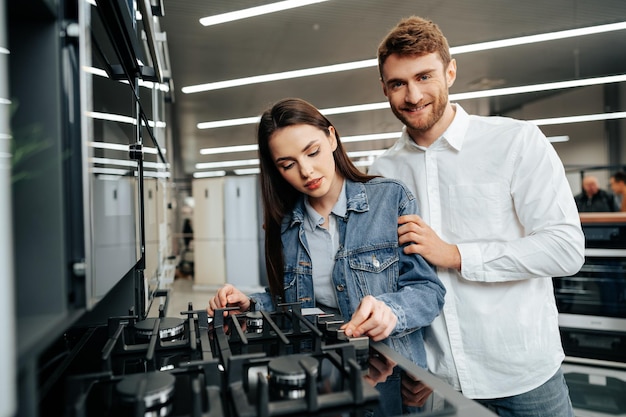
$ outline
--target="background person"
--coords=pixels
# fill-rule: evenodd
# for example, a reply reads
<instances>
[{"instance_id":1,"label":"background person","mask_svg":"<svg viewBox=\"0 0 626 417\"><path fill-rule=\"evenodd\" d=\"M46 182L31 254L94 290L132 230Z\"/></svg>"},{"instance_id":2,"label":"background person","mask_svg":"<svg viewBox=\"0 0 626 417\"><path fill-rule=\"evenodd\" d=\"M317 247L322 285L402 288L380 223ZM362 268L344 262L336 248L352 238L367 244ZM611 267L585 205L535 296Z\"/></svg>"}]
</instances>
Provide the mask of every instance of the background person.
<instances>
[{"instance_id":1,"label":"background person","mask_svg":"<svg viewBox=\"0 0 626 417\"><path fill-rule=\"evenodd\" d=\"M616 202L614 196L610 193L604 190L599 187L598 179L592 175L587 175L583 177L582 184L583 191L575 196L575 201L579 212L612 212L619 211L619 207Z\"/></svg>"},{"instance_id":2,"label":"background person","mask_svg":"<svg viewBox=\"0 0 626 417\"><path fill-rule=\"evenodd\" d=\"M572 417L573 413L566 384L560 366L564 358L558 324L558 316L551 277L575 274L584 262L584 238L575 204L562 164L553 148L541 131L533 124L508 118L469 116L460 105L450 103L448 94L457 74L456 61L451 58L447 41L436 24L417 16L401 20L378 47L378 61L383 90L393 113L405 125L399 141L374 162L370 172L402 180L414 191L423 216L402 216L399 220L400 243L415 242L404 249L407 253L418 253L435 265L447 292L443 312L426 331L425 340L429 369L457 389L503 416Z\"/></svg>"},{"instance_id":3,"label":"background person","mask_svg":"<svg viewBox=\"0 0 626 417\"><path fill-rule=\"evenodd\" d=\"M303 307L319 307L351 319L343 327L349 336L365 335L376 341L383 340L394 349L422 367L426 366L422 332L441 311L445 291L433 268L420 255L406 254L398 244L397 227L398 215L417 213L415 198L405 186L396 180L377 178L363 174L351 163L340 141L338 131L314 106L301 99L284 99L262 114L258 130L262 197L264 213L266 260L270 292L253 294L250 298L231 285L223 286L210 301L207 310L212 317L215 310L227 306L240 307L234 313L247 312L253 305L256 310L274 311L274 298L279 297L286 302L301 302Z\"/></svg>"},{"instance_id":4,"label":"background person","mask_svg":"<svg viewBox=\"0 0 626 417\"><path fill-rule=\"evenodd\" d=\"M610 178L610 187L612 191L615 195L617 199L617 203L620 208L620 212L626 212L626 197L625 199L626 191L626 172L622 171L616 171Z\"/></svg>"}]
</instances>

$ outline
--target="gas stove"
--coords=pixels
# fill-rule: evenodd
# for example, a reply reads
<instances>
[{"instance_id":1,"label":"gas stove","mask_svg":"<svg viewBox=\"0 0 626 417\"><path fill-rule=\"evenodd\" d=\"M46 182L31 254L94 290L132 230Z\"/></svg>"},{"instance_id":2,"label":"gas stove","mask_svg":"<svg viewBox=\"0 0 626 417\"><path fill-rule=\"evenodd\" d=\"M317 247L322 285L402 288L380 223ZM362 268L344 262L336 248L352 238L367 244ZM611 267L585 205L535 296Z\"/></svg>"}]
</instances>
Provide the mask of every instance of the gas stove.
<instances>
[{"instance_id":1,"label":"gas stove","mask_svg":"<svg viewBox=\"0 0 626 417\"><path fill-rule=\"evenodd\" d=\"M230 308L216 311L215 318L210 318L205 310L196 310L191 304L177 317L166 317L162 305L158 317L140 320L131 308L127 315L109 318L106 325L66 332L63 343L66 350L62 366L56 367L56 373L62 372L61 383L47 389L49 394L42 404L42 414L69 417L142 416L264 417L277 416L348 416L455 415L474 416L492 415L382 344L372 342L366 337L348 338L340 328L344 318L315 309L301 309L300 304L279 304L276 311L229 315Z\"/></svg>"}]
</instances>

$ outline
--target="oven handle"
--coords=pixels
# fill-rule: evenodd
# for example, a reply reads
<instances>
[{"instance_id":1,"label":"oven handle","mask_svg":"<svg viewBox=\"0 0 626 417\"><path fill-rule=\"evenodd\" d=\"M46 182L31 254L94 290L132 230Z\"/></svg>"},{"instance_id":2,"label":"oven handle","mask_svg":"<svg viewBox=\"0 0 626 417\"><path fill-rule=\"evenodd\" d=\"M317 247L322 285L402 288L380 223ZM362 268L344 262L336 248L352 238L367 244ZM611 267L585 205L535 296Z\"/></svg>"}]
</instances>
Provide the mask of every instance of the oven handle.
<instances>
[{"instance_id":1,"label":"oven handle","mask_svg":"<svg viewBox=\"0 0 626 417\"><path fill-rule=\"evenodd\" d=\"M585 257L613 257L626 258L626 249L620 249L598 248L585 248Z\"/></svg>"}]
</instances>

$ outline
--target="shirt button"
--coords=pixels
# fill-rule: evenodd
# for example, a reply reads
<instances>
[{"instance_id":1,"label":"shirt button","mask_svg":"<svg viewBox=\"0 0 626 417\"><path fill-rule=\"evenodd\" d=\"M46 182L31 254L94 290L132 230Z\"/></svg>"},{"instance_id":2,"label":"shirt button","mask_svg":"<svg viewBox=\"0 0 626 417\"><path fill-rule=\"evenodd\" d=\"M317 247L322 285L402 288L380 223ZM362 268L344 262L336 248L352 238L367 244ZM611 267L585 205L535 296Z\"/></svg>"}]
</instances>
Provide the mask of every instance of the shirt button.
<instances>
[{"instance_id":1,"label":"shirt button","mask_svg":"<svg viewBox=\"0 0 626 417\"><path fill-rule=\"evenodd\" d=\"M340 292L344 291L345 287L343 284L340 284L336 286L337 291L341 291Z\"/></svg>"}]
</instances>

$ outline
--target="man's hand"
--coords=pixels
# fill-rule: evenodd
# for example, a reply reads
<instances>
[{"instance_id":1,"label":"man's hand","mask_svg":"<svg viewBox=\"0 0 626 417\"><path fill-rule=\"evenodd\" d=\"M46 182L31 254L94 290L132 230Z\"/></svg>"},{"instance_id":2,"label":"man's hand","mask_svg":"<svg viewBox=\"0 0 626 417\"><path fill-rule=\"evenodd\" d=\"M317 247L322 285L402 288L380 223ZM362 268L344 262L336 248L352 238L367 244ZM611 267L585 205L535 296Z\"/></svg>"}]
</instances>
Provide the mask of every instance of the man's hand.
<instances>
[{"instance_id":1,"label":"man's hand","mask_svg":"<svg viewBox=\"0 0 626 417\"><path fill-rule=\"evenodd\" d=\"M352 316L350 321L340 327L345 330L345 334L349 337L358 337L365 335L375 341L379 341L388 337L396 326L397 318L390 308L383 302L378 300L372 296L368 295L362 299L357 309Z\"/></svg>"},{"instance_id":2,"label":"man's hand","mask_svg":"<svg viewBox=\"0 0 626 417\"><path fill-rule=\"evenodd\" d=\"M250 298L230 284L227 284L219 289L214 297L209 301L209 305L207 308L207 312L209 316L213 317L215 310L226 307L238 307L238 310L232 310L228 312L224 312L224 316L231 314L238 314L247 311L250 307Z\"/></svg>"},{"instance_id":3,"label":"man's hand","mask_svg":"<svg viewBox=\"0 0 626 417\"><path fill-rule=\"evenodd\" d=\"M406 254L418 254L435 266L460 270L461 268L461 257L457 246L448 243L442 240L430 226L418 215L405 215L398 218L398 225L399 244L414 243L403 248Z\"/></svg>"}]
</instances>

